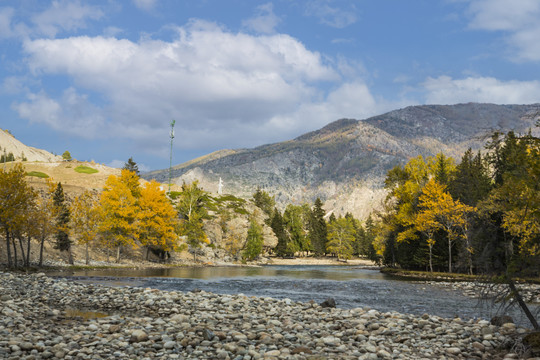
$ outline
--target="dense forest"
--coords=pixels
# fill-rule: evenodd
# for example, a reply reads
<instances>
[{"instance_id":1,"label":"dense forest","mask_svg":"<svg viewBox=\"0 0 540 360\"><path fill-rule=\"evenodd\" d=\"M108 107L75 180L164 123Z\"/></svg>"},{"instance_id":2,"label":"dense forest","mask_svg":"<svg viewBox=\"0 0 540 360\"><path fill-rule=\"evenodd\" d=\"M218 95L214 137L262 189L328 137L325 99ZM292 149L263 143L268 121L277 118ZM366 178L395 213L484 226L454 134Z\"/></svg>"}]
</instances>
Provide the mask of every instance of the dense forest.
<instances>
[{"instance_id":1,"label":"dense forest","mask_svg":"<svg viewBox=\"0 0 540 360\"><path fill-rule=\"evenodd\" d=\"M457 166L455 160L442 154L424 159L420 156L412 159L405 165L393 168L386 176L385 185L389 192L385 212L379 214L374 245L379 261L388 266L399 266L404 268L481 274L486 273L506 274L510 273L525 277L538 277L540 267L540 141L530 134L519 136L510 131L507 135L495 133L486 145L486 153L467 151Z\"/></svg>"}]
</instances>

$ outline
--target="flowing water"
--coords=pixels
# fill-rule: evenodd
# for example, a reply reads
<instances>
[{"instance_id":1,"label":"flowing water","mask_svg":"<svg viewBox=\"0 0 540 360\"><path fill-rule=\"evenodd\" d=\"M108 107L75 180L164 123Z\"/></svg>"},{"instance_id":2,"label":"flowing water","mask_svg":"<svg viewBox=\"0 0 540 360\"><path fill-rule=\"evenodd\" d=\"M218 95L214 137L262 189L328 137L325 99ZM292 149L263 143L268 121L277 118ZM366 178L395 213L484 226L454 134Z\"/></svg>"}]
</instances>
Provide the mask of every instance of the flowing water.
<instances>
[{"instance_id":1,"label":"flowing water","mask_svg":"<svg viewBox=\"0 0 540 360\"><path fill-rule=\"evenodd\" d=\"M149 287L164 290L191 291L197 289L220 294L243 294L249 296L270 297L305 302L313 300L319 303L330 297L334 298L338 307L347 308L359 307L370 308L385 312L395 311L420 315L426 313L443 317L480 318L489 318L496 312L486 304L480 304L478 300L467 297L456 291L440 285L432 285L415 281L407 281L383 274L376 270L347 266L264 266L262 267L187 267L156 269L125 269L75 270L67 277L73 280L121 286ZM522 324L519 314L513 312L512 316ZM65 273L52 273L49 275L66 277Z\"/></svg>"}]
</instances>

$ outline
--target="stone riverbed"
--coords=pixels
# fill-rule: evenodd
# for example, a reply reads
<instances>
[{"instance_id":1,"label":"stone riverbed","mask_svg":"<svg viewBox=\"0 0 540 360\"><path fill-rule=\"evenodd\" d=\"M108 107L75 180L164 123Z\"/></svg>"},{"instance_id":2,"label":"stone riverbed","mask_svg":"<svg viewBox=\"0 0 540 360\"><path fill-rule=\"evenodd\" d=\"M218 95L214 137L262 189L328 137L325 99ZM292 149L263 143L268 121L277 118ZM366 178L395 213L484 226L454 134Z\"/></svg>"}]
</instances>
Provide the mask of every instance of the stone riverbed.
<instances>
[{"instance_id":1,"label":"stone riverbed","mask_svg":"<svg viewBox=\"0 0 540 360\"><path fill-rule=\"evenodd\" d=\"M485 320L473 320L449 319L428 315L419 316L357 308L353 309L327 308L313 302L302 303L284 299L280 300L242 295L219 295L203 291L182 292L128 287L111 287L50 278L43 274L23 275L0 272L0 358L13 359L241 359L506 359L519 358L512 346L517 338L527 330L508 323L498 327Z\"/></svg>"}]
</instances>

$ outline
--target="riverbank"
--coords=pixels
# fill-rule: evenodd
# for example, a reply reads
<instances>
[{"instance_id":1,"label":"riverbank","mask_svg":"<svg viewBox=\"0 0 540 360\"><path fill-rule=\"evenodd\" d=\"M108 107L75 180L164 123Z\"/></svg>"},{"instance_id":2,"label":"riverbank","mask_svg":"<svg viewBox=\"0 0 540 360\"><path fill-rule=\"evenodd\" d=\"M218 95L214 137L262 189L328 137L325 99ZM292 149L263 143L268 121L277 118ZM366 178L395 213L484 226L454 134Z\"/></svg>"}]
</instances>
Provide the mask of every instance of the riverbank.
<instances>
[{"instance_id":1,"label":"riverbank","mask_svg":"<svg viewBox=\"0 0 540 360\"><path fill-rule=\"evenodd\" d=\"M517 354L507 354L517 338L526 331L511 324L495 326L484 320L446 319L431 315L415 316L393 312L383 313L373 310L324 308L317 304L235 295L218 295L202 291L183 292L124 287L111 287L52 279L43 274L24 275L0 272L0 357L10 359L105 359L109 358L130 359L134 358L149 359L159 358L182 359L368 359L401 358L405 359L442 358L495 359L517 358Z\"/></svg>"},{"instance_id":2,"label":"riverbank","mask_svg":"<svg viewBox=\"0 0 540 360\"><path fill-rule=\"evenodd\" d=\"M493 284L481 276L455 273L435 273L388 268L381 268L381 272L385 274L401 278L409 279L436 286L448 288L459 291L464 295L468 297L480 299L491 299L497 294L504 294L508 293L508 284ZM521 295L527 303L536 304L540 304L540 278L517 281L515 284Z\"/></svg>"}]
</instances>

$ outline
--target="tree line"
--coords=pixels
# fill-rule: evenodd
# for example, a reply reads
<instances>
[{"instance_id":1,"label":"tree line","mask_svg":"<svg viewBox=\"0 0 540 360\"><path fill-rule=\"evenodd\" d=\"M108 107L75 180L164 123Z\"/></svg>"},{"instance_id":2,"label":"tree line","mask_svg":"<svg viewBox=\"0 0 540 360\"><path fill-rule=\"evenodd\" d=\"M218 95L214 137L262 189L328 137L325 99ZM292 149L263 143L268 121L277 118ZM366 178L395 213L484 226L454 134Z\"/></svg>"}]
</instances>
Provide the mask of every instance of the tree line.
<instances>
[{"instance_id":1,"label":"tree line","mask_svg":"<svg viewBox=\"0 0 540 360\"><path fill-rule=\"evenodd\" d=\"M322 256L330 254L344 260L349 259L353 256L374 256L374 249L372 244L375 233L374 223L371 217L363 224L350 213L337 217L332 212L328 217L323 207L324 205L320 198L315 199L313 206L308 204L298 205L289 204L282 213L275 205L275 199L265 191L258 189L253 195L253 201L267 216L267 225L271 227L278 240L277 246L273 250L276 256L291 257L298 255L306 255Z\"/></svg>"},{"instance_id":2,"label":"tree line","mask_svg":"<svg viewBox=\"0 0 540 360\"><path fill-rule=\"evenodd\" d=\"M374 243L377 259L386 265L420 270L476 273L505 273L510 271L526 276L538 276L540 267L540 140L529 133L521 137L510 131L507 135L495 133L487 144L485 154L468 150L457 165L454 159L441 153L433 157L415 157L403 166L396 166L386 175L385 186L389 191L385 211L378 214L377 233Z\"/></svg>"}]
</instances>

